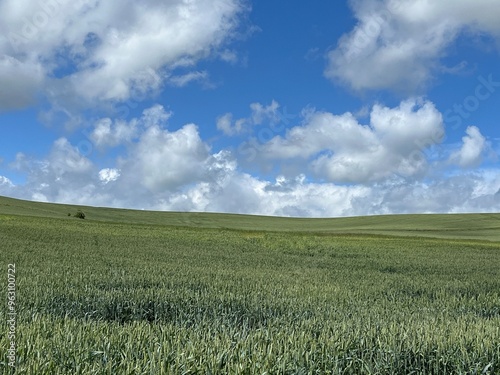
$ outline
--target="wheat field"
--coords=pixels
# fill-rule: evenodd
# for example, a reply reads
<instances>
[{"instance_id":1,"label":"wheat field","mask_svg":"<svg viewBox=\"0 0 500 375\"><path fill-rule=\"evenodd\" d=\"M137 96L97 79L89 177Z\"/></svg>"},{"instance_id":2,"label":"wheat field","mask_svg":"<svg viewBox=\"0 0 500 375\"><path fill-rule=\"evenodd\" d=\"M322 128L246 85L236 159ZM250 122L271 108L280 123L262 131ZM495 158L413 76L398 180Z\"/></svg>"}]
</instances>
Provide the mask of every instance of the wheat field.
<instances>
[{"instance_id":1,"label":"wheat field","mask_svg":"<svg viewBox=\"0 0 500 375\"><path fill-rule=\"evenodd\" d=\"M0 263L4 270L4 289L7 293L7 264L16 264L16 374L500 374L500 268L499 215L433 215L336 219L315 221L207 214L154 213L42 204L0 198ZM11 374L7 356L7 323L0 337L0 374ZM86 211L85 221L66 215L79 209ZM2 322L7 321L7 304L3 302L0 312Z\"/></svg>"}]
</instances>

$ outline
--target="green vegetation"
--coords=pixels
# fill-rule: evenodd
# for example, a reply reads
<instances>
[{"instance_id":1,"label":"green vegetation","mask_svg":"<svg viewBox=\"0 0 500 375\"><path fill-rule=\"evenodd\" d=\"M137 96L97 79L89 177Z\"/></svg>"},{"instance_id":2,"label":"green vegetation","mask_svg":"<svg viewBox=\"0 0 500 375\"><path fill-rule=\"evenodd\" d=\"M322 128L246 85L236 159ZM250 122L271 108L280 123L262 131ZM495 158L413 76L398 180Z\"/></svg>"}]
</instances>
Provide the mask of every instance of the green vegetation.
<instances>
[{"instance_id":1,"label":"green vegetation","mask_svg":"<svg viewBox=\"0 0 500 375\"><path fill-rule=\"evenodd\" d=\"M411 374L494 374L500 372L500 268L499 215L434 215L314 220L297 220L228 215L156 213L33 203L0 198L0 260L6 277L8 263L15 263L17 280L17 374ZM0 374L9 374L5 350L1 349ZM76 220L66 214L84 208L88 219ZM2 331L0 348L7 348L10 342ZM6 321L6 302L0 307L0 320Z\"/></svg>"},{"instance_id":2,"label":"green vegetation","mask_svg":"<svg viewBox=\"0 0 500 375\"><path fill-rule=\"evenodd\" d=\"M86 216L84 212L80 210L77 210L77 211L74 216L75 217L81 219L85 219Z\"/></svg>"}]
</instances>

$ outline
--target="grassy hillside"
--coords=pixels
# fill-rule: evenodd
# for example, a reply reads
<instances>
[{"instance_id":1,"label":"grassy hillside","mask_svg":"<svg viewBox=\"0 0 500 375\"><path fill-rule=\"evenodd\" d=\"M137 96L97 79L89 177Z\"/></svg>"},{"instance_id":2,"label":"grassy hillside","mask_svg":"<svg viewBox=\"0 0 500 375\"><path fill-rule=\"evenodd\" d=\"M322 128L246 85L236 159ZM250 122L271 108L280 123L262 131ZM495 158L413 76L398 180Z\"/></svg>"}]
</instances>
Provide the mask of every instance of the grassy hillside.
<instances>
[{"instance_id":1,"label":"grassy hillside","mask_svg":"<svg viewBox=\"0 0 500 375\"><path fill-rule=\"evenodd\" d=\"M322 219L285 218L261 216L206 213L187 213L146 211L92 207L24 201L0 196L0 215L19 215L68 219L67 214L74 213L79 209L83 210L87 216L86 220L111 222L207 228L218 228L266 231L320 232L329 233L355 233L454 238L465 238L500 241L500 214L435 214L413 215L391 215Z\"/></svg>"}]
</instances>

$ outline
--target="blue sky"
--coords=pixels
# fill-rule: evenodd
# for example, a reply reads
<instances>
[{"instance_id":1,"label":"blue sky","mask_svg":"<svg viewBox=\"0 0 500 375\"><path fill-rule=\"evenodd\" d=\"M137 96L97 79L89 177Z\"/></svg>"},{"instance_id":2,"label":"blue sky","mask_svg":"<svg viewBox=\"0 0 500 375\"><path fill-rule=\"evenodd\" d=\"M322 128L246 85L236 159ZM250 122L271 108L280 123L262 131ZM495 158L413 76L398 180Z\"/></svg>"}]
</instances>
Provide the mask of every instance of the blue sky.
<instances>
[{"instance_id":1,"label":"blue sky","mask_svg":"<svg viewBox=\"0 0 500 375\"><path fill-rule=\"evenodd\" d=\"M500 42L499 9L494 0L466 0L431 2L421 0L293 1L282 3L265 1L221 0L116 2L91 0L51 0L44 6L35 1L0 0L0 194L32 200L160 210L228 212L271 215L315 217L432 212L487 212L500 210L499 126L498 105L500 98L499 46Z\"/></svg>"}]
</instances>

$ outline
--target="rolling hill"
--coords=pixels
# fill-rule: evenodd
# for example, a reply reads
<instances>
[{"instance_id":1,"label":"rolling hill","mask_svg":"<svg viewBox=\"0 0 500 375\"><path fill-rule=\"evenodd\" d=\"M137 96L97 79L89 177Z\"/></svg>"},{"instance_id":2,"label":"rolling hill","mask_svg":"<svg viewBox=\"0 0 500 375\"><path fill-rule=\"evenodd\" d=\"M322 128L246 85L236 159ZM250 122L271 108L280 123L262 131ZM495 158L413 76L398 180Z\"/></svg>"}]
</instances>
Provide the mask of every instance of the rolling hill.
<instances>
[{"instance_id":1,"label":"rolling hill","mask_svg":"<svg viewBox=\"0 0 500 375\"><path fill-rule=\"evenodd\" d=\"M213 213L191 213L150 211L108 208L35 202L4 197L0 196L0 215L15 215L76 220L72 217L68 217L68 213L74 214L79 209L85 212L88 221L96 221L167 226L178 226L208 228L219 228L241 230L309 232L331 234L373 234L407 236L422 236L427 237L472 239L494 241L500 241L500 213L444 214L414 214L369 216L319 219L274 217L266 216Z\"/></svg>"}]
</instances>

